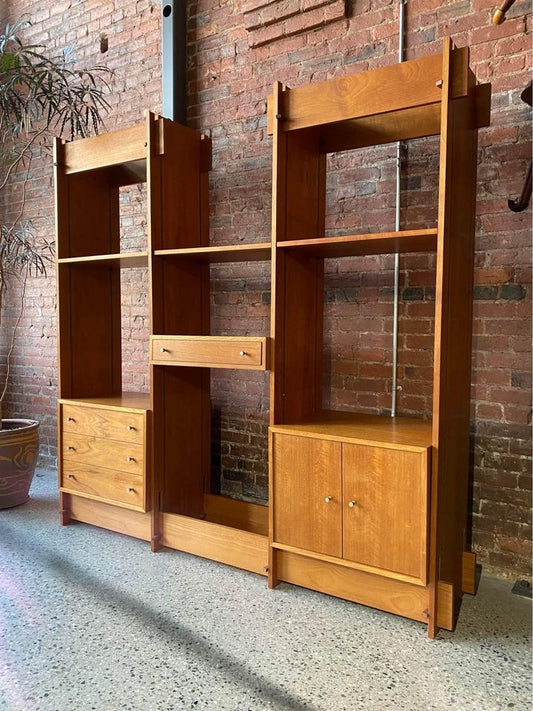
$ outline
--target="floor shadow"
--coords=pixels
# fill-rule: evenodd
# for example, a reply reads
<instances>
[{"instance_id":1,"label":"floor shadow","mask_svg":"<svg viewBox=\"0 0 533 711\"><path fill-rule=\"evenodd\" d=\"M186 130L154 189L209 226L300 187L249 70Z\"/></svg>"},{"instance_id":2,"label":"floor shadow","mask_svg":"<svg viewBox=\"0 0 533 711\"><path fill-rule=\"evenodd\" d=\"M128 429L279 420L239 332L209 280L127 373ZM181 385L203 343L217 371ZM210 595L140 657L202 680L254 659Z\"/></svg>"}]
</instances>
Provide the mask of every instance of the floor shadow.
<instances>
[{"instance_id":1,"label":"floor shadow","mask_svg":"<svg viewBox=\"0 0 533 711\"><path fill-rule=\"evenodd\" d=\"M150 626L173 641L178 643L215 669L252 690L260 693L262 698L274 704L276 708L294 711L313 711L316 707L298 698L262 676L258 675L248 666L240 660L231 656L227 651L218 650L210 643L172 618L169 614L156 611L147 604L137 600L125 593L117 591L114 587L98 579L66 558L51 551L41 543L21 532L20 526L14 526L0 522L0 538L2 547L26 557L31 556L40 566L44 565L56 575L67 582L76 584L91 592L96 598L114 604L133 618L146 626Z\"/></svg>"}]
</instances>

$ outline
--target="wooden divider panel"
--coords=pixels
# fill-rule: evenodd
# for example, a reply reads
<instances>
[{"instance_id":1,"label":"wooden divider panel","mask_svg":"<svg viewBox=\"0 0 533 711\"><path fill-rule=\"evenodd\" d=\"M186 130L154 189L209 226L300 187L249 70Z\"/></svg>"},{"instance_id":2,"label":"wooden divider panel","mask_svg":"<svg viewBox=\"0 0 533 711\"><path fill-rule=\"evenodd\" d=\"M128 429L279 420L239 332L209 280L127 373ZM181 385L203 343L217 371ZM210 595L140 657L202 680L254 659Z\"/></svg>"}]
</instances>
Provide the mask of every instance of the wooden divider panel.
<instances>
[{"instance_id":1,"label":"wooden divider panel","mask_svg":"<svg viewBox=\"0 0 533 711\"><path fill-rule=\"evenodd\" d=\"M474 260L477 133L473 119L475 104L473 83L469 99L451 101L450 77L453 71L453 53L450 60L445 52L442 117L436 291L433 445L435 450L433 472L432 513L432 536L433 554L430 573L435 580L444 580L452 585L456 601L460 598L462 586L462 553L466 544L469 455L469 427L471 371L473 270Z\"/></svg>"}]
</instances>

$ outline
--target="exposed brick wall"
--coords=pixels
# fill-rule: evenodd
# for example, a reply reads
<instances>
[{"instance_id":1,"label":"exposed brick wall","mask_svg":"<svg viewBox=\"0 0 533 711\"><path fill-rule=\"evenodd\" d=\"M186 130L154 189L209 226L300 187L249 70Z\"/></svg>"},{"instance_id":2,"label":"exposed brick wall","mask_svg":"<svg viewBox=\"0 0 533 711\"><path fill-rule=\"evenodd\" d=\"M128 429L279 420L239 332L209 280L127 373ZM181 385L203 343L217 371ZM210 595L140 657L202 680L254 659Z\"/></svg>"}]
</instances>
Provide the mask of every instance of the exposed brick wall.
<instances>
[{"instance_id":1,"label":"exposed brick wall","mask_svg":"<svg viewBox=\"0 0 533 711\"><path fill-rule=\"evenodd\" d=\"M406 58L440 51L442 37L450 34L458 46L470 45L473 69L480 81L493 82L492 126L480 131L472 406L473 544L483 564L509 576L530 575L531 545L530 393L531 389L531 209L517 215L507 210L507 198L519 196L530 155L530 109L519 99L531 65L528 2L516 1L501 27L489 24L493 1L476 0L442 3L435 0L411 0L407 5ZM397 4L388 0L345 2L242 0L190 0L188 64L189 123L212 136L214 161L210 184L211 240L218 243L269 240L271 200L271 140L266 136L265 103L274 79L293 87L397 62ZM84 0L76 3L28 0L10 0L10 13L28 13L34 23L27 36L57 49L71 43L83 63L104 62L114 69L108 129L141 121L144 109L160 110L160 3L155 0ZM327 406L385 412L390 406L392 258L363 258L327 261L324 402ZM236 388L227 372L213 374L215 471L220 465L223 490L256 499L265 496L265 427L269 393L264 378L240 377ZM30 282L6 405L10 412L38 415L42 422L43 461L52 466L55 452L55 282L53 274ZM392 227L394 216L394 149L387 147L330 156L328 167L328 234ZM398 413L427 415L431 408L431 375L434 298L432 259L426 255L402 255ZM268 332L268 275L261 264L245 268L227 267L213 274L212 314L213 332L260 334ZM434 140L410 142L403 160L401 225L415 227L434 224L438 168ZM131 279L125 289L125 333L133 336L131 386L144 388L146 315L141 279ZM35 162L29 187L28 214L38 215L37 226L50 236L53 231L52 185L48 163ZM313 13L336 13L342 5L344 15L311 30ZM15 319L17 290L14 286L7 297L4 325ZM133 207L124 227L143 232ZM110 49L100 55L100 40L105 35Z\"/></svg>"}]
</instances>

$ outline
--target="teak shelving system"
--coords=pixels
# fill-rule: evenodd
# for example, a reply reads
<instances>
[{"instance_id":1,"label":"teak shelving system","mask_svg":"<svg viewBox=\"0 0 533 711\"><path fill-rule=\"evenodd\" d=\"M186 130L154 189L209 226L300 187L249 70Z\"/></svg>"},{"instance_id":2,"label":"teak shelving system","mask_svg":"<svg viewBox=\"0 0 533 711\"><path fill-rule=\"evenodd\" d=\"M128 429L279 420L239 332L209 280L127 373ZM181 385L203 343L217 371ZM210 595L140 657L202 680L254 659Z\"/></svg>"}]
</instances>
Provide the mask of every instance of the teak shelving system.
<instances>
[{"instance_id":1,"label":"teak shelving system","mask_svg":"<svg viewBox=\"0 0 533 711\"><path fill-rule=\"evenodd\" d=\"M477 127L489 125L490 85L478 86L468 64L468 49L455 49L446 38L444 53L292 90L276 83L268 105L268 131L274 135L272 243L217 247L208 245L207 178L210 162L210 140L180 125L149 115L147 125L69 144L57 143L56 154L60 360L60 481L62 522L75 519L150 540L154 551L164 545L267 575L270 587L285 580L425 622L432 637L440 626L452 630L462 592L474 587L474 556L466 551L468 455ZM433 414L432 421L322 410L322 322L324 258L396 252L436 252L436 284ZM440 170L437 226L426 229L325 238L326 153L440 134ZM228 499L209 493L210 427L209 368L271 370L270 507ZM270 260L272 272L271 338L210 336L209 323L209 264ZM121 393L118 269L148 265L151 312L151 395ZM146 254L119 254L117 186L144 180L148 184L149 230Z\"/></svg>"}]
</instances>

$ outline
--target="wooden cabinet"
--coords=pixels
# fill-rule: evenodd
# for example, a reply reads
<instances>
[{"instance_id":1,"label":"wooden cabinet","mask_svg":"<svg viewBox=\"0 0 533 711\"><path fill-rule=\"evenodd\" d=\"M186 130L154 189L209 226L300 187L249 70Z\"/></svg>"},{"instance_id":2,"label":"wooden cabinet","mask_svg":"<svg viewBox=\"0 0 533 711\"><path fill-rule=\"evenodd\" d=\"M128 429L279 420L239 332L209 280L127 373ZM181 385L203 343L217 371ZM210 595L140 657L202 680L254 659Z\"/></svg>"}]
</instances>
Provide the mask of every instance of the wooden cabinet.
<instances>
[{"instance_id":1,"label":"wooden cabinet","mask_svg":"<svg viewBox=\"0 0 533 711\"><path fill-rule=\"evenodd\" d=\"M152 270L153 250L173 247L178 234L185 247L199 243L200 223L205 217L206 178L210 163L210 141L193 130L149 113L144 124L73 142L55 141L58 311L59 395L59 435L58 457L61 522L77 519L154 541L154 532L158 530L159 511L154 509L153 445L154 430L153 403L154 380L148 366L149 337L146 333L146 392L132 392L123 384L129 364L123 361L123 288L132 275L145 287L149 321L154 322L154 310L162 305L151 298L152 272L161 273L161 260ZM121 189L139 185L139 195L145 196L143 230L133 246L124 236L121 223ZM177 286L178 299L184 295Z\"/></svg>"},{"instance_id":2,"label":"wooden cabinet","mask_svg":"<svg viewBox=\"0 0 533 711\"><path fill-rule=\"evenodd\" d=\"M288 426L272 427L272 467L273 543L338 558L337 564L351 564L363 570L371 570L417 584L425 584L427 580L429 453L430 431L427 425L427 446L407 449L355 443L294 434L299 428ZM337 436L334 425L330 423L331 436ZM358 417L353 416L353 429L357 429Z\"/></svg>"},{"instance_id":3,"label":"wooden cabinet","mask_svg":"<svg viewBox=\"0 0 533 711\"><path fill-rule=\"evenodd\" d=\"M149 451L148 447L149 437L148 413L144 411L109 409L88 404L75 404L70 401L60 404L61 444L59 460L60 491L64 494L80 496L143 512L149 511L150 495L147 464Z\"/></svg>"},{"instance_id":4,"label":"wooden cabinet","mask_svg":"<svg viewBox=\"0 0 533 711\"><path fill-rule=\"evenodd\" d=\"M472 554L465 553L467 533L472 306L477 147L477 129L490 123L490 85L478 85L469 67L468 48L457 49L447 37L442 53L293 89L276 82L268 103L268 129L273 137L273 325L274 361L271 396L271 514L269 584L274 587L280 579L426 621L431 637L439 627L453 628L464 587L463 572L466 560L472 573ZM405 254L410 252L435 254L435 311L432 413L420 412L420 419L332 412L323 408L324 358L324 261L368 255ZM439 135L439 188L433 218L424 226L377 233L364 227L361 234L326 235L327 154ZM350 336L343 332L343 346Z\"/></svg>"},{"instance_id":5,"label":"wooden cabinet","mask_svg":"<svg viewBox=\"0 0 533 711\"><path fill-rule=\"evenodd\" d=\"M432 637L439 627L453 628L463 588L463 570L473 579L473 556L465 557L467 534L470 381L477 146L477 129L489 123L490 85L478 85L468 65L468 49L456 49L446 37L442 53L293 89L276 82L268 100L267 129L273 140L272 237L269 243L209 245L208 175L211 163L210 139L186 127L149 114L145 125L71 143L55 143L60 403L59 460L62 522L73 518L150 540L154 550L164 545L265 574L273 588L280 579L425 622ZM436 255L432 420L328 411L323 406L324 259L414 252ZM439 187L433 222L415 229L375 232L368 225L361 234L326 235L326 177L328 153L439 135ZM210 493L211 431L210 370L214 368L270 370L270 508L226 499ZM210 320L210 266L259 261L270 265L270 335L212 335ZM121 270L144 270L151 331L145 347L150 360L149 393L125 393L121 372ZM147 184L146 246L131 253L121 249L118 197L121 186Z\"/></svg>"}]
</instances>

